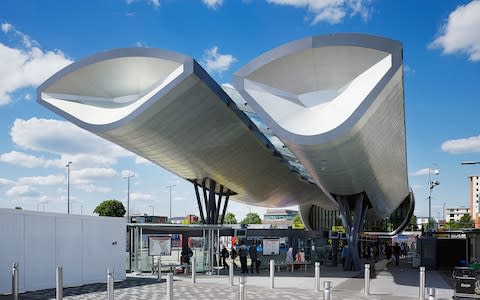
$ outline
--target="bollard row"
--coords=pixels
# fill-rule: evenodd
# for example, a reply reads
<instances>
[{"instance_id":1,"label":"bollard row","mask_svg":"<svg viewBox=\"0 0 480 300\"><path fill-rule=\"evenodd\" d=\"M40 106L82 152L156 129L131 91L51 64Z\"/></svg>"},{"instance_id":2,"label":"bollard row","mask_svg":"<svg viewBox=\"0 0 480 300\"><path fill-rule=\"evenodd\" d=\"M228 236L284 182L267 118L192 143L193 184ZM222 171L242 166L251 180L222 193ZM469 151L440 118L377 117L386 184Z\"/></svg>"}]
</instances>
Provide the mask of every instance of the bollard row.
<instances>
[{"instance_id":1,"label":"bollard row","mask_svg":"<svg viewBox=\"0 0 480 300\"><path fill-rule=\"evenodd\" d=\"M62 300L63 298L63 269L61 266L57 266L56 271L56 300Z\"/></svg>"},{"instance_id":2,"label":"bollard row","mask_svg":"<svg viewBox=\"0 0 480 300\"><path fill-rule=\"evenodd\" d=\"M241 276L239 280L239 300L246 300L247 298L246 280L245 276Z\"/></svg>"},{"instance_id":3,"label":"bollard row","mask_svg":"<svg viewBox=\"0 0 480 300\"><path fill-rule=\"evenodd\" d=\"M270 288L273 289L274 287L274 278L275 266L275 262L274 260L270 260Z\"/></svg>"},{"instance_id":4,"label":"bollard row","mask_svg":"<svg viewBox=\"0 0 480 300\"><path fill-rule=\"evenodd\" d=\"M419 300L425 300L425 267L420 267L419 282Z\"/></svg>"},{"instance_id":5,"label":"bollard row","mask_svg":"<svg viewBox=\"0 0 480 300\"><path fill-rule=\"evenodd\" d=\"M320 262L315 262L315 291L318 292L320 291Z\"/></svg>"},{"instance_id":6,"label":"bollard row","mask_svg":"<svg viewBox=\"0 0 480 300\"><path fill-rule=\"evenodd\" d=\"M232 259L229 263L229 283L231 287L234 285L234 266L233 261Z\"/></svg>"},{"instance_id":7,"label":"bollard row","mask_svg":"<svg viewBox=\"0 0 480 300\"><path fill-rule=\"evenodd\" d=\"M332 282L330 281L324 281L323 299L324 300L332 300L332 290L333 292Z\"/></svg>"},{"instance_id":8,"label":"bollard row","mask_svg":"<svg viewBox=\"0 0 480 300\"><path fill-rule=\"evenodd\" d=\"M18 300L19 298L19 265L18 263L14 263L12 269L12 296L13 300Z\"/></svg>"},{"instance_id":9,"label":"bollard row","mask_svg":"<svg viewBox=\"0 0 480 300\"><path fill-rule=\"evenodd\" d=\"M370 291L370 264L365 264L364 279L364 295L369 295Z\"/></svg>"}]
</instances>

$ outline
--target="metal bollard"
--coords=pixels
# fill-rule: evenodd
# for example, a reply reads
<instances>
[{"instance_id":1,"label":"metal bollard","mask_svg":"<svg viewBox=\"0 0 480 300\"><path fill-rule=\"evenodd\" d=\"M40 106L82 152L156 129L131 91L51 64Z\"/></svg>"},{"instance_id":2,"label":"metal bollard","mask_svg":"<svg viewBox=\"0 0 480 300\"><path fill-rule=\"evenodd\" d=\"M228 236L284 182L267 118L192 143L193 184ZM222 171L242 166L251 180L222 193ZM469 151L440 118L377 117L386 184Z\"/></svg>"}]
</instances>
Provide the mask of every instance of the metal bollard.
<instances>
[{"instance_id":1,"label":"metal bollard","mask_svg":"<svg viewBox=\"0 0 480 300\"><path fill-rule=\"evenodd\" d=\"M434 288L427 288L427 294L428 298L426 299L431 300L437 300L436 293L436 289Z\"/></svg>"},{"instance_id":2,"label":"metal bollard","mask_svg":"<svg viewBox=\"0 0 480 300\"><path fill-rule=\"evenodd\" d=\"M274 260L270 260L270 288L273 289L274 287L274 278L275 266L275 262Z\"/></svg>"},{"instance_id":3,"label":"metal bollard","mask_svg":"<svg viewBox=\"0 0 480 300\"><path fill-rule=\"evenodd\" d=\"M365 264L364 279L364 295L369 295L370 291L370 264Z\"/></svg>"},{"instance_id":4,"label":"metal bollard","mask_svg":"<svg viewBox=\"0 0 480 300\"><path fill-rule=\"evenodd\" d=\"M234 266L233 261L232 259L229 263L229 280L230 286L234 286Z\"/></svg>"},{"instance_id":5,"label":"metal bollard","mask_svg":"<svg viewBox=\"0 0 480 300\"><path fill-rule=\"evenodd\" d=\"M332 300L332 282L330 281L324 281L323 299L326 300Z\"/></svg>"},{"instance_id":6,"label":"metal bollard","mask_svg":"<svg viewBox=\"0 0 480 300\"><path fill-rule=\"evenodd\" d=\"M168 273L167 278L167 299L169 300L173 300L173 273Z\"/></svg>"},{"instance_id":7,"label":"metal bollard","mask_svg":"<svg viewBox=\"0 0 480 300\"><path fill-rule=\"evenodd\" d=\"M13 300L18 300L19 298L19 265L18 263L14 263L12 269L12 296Z\"/></svg>"},{"instance_id":8,"label":"metal bollard","mask_svg":"<svg viewBox=\"0 0 480 300\"><path fill-rule=\"evenodd\" d=\"M315 262L315 291L320 291L320 262Z\"/></svg>"},{"instance_id":9,"label":"metal bollard","mask_svg":"<svg viewBox=\"0 0 480 300\"><path fill-rule=\"evenodd\" d=\"M113 274L109 268L107 271L107 299L109 300L113 300L114 298L114 279Z\"/></svg>"},{"instance_id":10,"label":"metal bollard","mask_svg":"<svg viewBox=\"0 0 480 300\"><path fill-rule=\"evenodd\" d=\"M63 298L63 269L61 266L57 266L56 271L56 300L62 300Z\"/></svg>"},{"instance_id":11,"label":"metal bollard","mask_svg":"<svg viewBox=\"0 0 480 300\"><path fill-rule=\"evenodd\" d=\"M419 286L419 300L425 300L425 267L420 267Z\"/></svg>"},{"instance_id":12,"label":"metal bollard","mask_svg":"<svg viewBox=\"0 0 480 300\"><path fill-rule=\"evenodd\" d=\"M192 257L192 283L195 284L196 282L196 261L195 257Z\"/></svg>"},{"instance_id":13,"label":"metal bollard","mask_svg":"<svg viewBox=\"0 0 480 300\"><path fill-rule=\"evenodd\" d=\"M240 288L239 295L239 300L246 300L247 298L246 281L246 280L245 276L241 276L239 280L239 290Z\"/></svg>"},{"instance_id":14,"label":"metal bollard","mask_svg":"<svg viewBox=\"0 0 480 300\"><path fill-rule=\"evenodd\" d=\"M157 281L161 281L162 280L161 273L161 258L159 255L157 262Z\"/></svg>"}]
</instances>

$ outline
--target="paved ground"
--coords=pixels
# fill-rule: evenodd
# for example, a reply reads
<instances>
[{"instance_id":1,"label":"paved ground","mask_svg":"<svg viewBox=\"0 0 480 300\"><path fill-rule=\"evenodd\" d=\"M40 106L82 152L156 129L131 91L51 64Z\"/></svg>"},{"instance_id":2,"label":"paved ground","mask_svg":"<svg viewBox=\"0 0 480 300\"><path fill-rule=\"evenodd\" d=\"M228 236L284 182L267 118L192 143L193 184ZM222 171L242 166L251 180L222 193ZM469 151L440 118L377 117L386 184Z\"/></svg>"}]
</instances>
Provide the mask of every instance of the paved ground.
<instances>
[{"instance_id":1,"label":"paved ground","mask_svg":"<svg viewBox=\"0 0 480 300\"><path fill-rule=\"evenodd\" d=\"M372 276L369 296L362 295L364 285L363 272L342 272L339 267L321 267L321 287L324 281L331 281L334 287L332 299L364 299L407 300L418 299L419 291L418 287L419 279L419 271L410 267L405 261L399 266L386 265L381 263L377 264L378 269ZM270 289L270 280L268 270L262 270L260 274L255 274L247 276L247 299L290 299L294 300L323 299L323 291L314 292L314 270L276 273L274 289ZM174 299L211 299L216 300L239 299L239 271L235 272L235 285L230 288L228 280L227 270L222 270L221 275L198 275L196 284L191 284L191 278L183 275L174 277ZM141 276L130 276L124 281L115 283L115 299L166 299L166 286L165 279L159 282L151 276L145 275ZM436 288L438 300L452 299L453 291L451 287L452 282L448 277L447 272L432 271L426 270L426 286ZM81 300L106 299L106 284L93 284L84 286L64 289L64 298ZM55 299L55 290L51 289L21 294L20 299L24 300L37 299ZM0 296L1 300L10 298Z\"/></svg>"}]
</instances>

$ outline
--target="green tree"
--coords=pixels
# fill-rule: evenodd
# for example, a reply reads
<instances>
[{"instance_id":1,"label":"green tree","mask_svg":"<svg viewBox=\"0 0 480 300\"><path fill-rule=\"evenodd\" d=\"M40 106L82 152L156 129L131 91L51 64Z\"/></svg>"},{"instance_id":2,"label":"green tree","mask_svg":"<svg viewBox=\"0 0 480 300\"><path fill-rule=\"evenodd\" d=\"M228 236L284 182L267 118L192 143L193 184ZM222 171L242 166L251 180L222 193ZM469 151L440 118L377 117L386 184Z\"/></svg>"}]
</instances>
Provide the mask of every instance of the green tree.
<instances>
[{"instance_id":1,"label":"green tree","mask_svg":"<svg viewBox=\"0 0 480 300\"><path fill-rule=\"evenodd\" d=\"M409 230L413 231L418 230L417 221L417 217L414 215L413 214L409 221L407 228Z\"/></svg>"},{"instance_id":2,"label":"green tree","mask_svg":"<svg viewBox=\"0 0 480 300\"><path fill-rule=\"evenodd\" d=\"M472 228L473 226L473 222L471 218L470 214L467 214L463 215L458 223L459 227L462 228Z\"/></svg>"},{"instance_id":3,"label":"green tree","mask_svg":"<svg viewBox=\"0 0 480 300\"><path fill-rule=\"evenodd\" d=\"M257 213L248 213L245 218L241 221L241 224L262 224L261 219Z\"/></svg>"},{"instance_id":4,"label":"green tree","mask_svg":"<svg viewBox=\"0 0 480 300\"><path fill-rule=\"evenodd\" d=\"M234 214L230 212L228 212L225 216L224 220L224 224L237 224L237 220Z\"/></svg>"},{"instance_id":5,"label":"green tree","mask_svg":"<svg viewBox=\"0 0 480 300\"><path fill-rule=\"evenodd\" d=\"M292 223L292 229L304 229L305 227L304 223L303 223L301 218L299 214L298 214L293 218Z\"/></svg>"},{"instance_id":6,"label":"green tree","mask_svg":"<svg viewBox=\"0 0 480 300\"><path fill-rule=\"evenodd\" d=\"M125 215L126 211L123 204L120 201L113 199L109 200L106 200L101 203L95 208L94 213L96 213L100 216L122 217Z\"/></svg>"},{"instance_id":7,"label":"green tree","mask_svg":"<svg viewBox=\"0 0 480 300\"><path fill-rule=\"evenodd\" d=\"M459 224L456 222L452 220L448 221L444 226L444 228L447 230L452 230L457 229L459 228Z\"/></svg>"}]
</instances>

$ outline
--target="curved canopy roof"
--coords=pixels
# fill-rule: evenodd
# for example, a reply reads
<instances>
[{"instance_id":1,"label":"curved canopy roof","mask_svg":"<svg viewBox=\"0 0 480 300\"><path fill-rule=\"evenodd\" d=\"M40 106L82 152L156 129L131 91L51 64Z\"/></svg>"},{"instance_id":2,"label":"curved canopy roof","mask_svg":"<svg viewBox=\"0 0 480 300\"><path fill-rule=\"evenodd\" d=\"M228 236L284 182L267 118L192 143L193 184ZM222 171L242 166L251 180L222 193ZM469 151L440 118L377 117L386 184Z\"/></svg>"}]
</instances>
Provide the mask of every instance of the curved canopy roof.
<instances>
[{"instance_id":1,"label":"curved canopy roof","mask_svg":"<svg viewBox=\"0 0 480 300\"><path fill-rule=\"evenodd\" d=\"M409 194L407 177L403 85L402 47L399 42L378 37L360 34L333 34L324 36L314 36L286 44L263 54L238 71L234 77L234 85L245 100L279 139L290 149L325 194L343 196L365 193L376 215L385 216L393 212Z\"/></svg>"},{"instance_id":2,"label":"curved canopy roof","mask_svg":"<svg viewBox=\"0 0 480 300\"><path fill-rule=\"evenodd\" d=\"M118 49L98 54L75 63L60 71L38 88L38 101L77 125L109 140L153 162L188 180L212 179L234 192L233 199L245 203L272 207L311 203L334 209L336 205L323 194L319 188L299 172L293 157L286 157L287 151L280 145L275 146L247 115L241 111L222 88L191 58L158 49L133 48L129 49ZM236 91L229 90L230 95Z\"/></svg>"},{"instance_id":3,"label":"curved canopy roof","mask_svg":"<svg viewBox=\"0 0 480 300\"><path fill-rule=\"evenodd\" d=\"M391 40L360 34L340 34L312 37L290 43L263 54L236 73L233 87L220 87L194 59L183 55L158 49L132 48L102 52L74 63L54 75L38 88L38 101L75 124L117 144L188 180L212 179L235 193L234 200L250 204L274 207L278 206L315 204L328 209L336 209L335 195L366 193L375 215L383 217L391 213L409 194L406 166L402 53L401 44Z\"/></svg>"}]
</instances>

